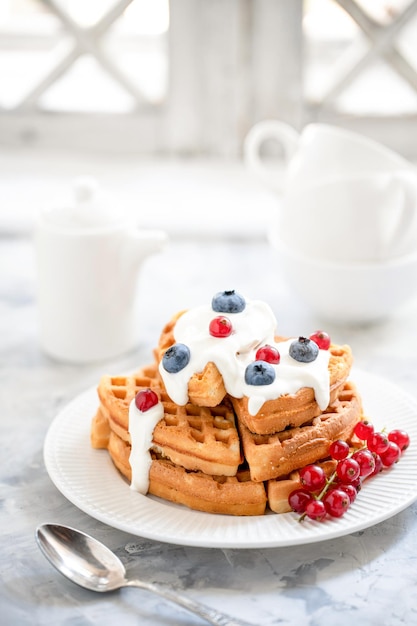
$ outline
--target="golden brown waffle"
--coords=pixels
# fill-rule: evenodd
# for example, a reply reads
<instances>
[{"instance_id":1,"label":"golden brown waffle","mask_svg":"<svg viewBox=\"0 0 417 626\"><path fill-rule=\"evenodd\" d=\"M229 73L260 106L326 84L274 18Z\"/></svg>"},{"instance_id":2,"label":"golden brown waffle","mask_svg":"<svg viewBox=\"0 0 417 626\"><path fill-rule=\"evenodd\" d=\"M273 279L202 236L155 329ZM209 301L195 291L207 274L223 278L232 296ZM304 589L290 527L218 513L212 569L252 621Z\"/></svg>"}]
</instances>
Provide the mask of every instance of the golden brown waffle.
<instances>
[{"instance_id":1,"label":"golden brown waffle","mask_svg":"<svg viewBox=\"0 0 417 626\"><path fill-rule=\"evenodd\" d=\"M235 419L231 405L224 402L217 407L207 408L188 404L182 407L174 404L166 394L161 398L164 406L164 417L157 425L154 430L153 441L154 448L176 463L189 470L200 470L208 474L234 476L242 460L238 433L235 424Z\"/></svg>"},{"instance_id":2,"label":"golden brown waffle","mask_svg":"<svg viewBox=\"0 0 417 626\"><path fill-rule=\"evenodd\" d=\"M331 442L337 439L347 440L351 437L354 426L361 418L362 409L360 397L353 383L347 381L339 394L339 398L320 415L314 418L310 424L285 430L271 435L261 435L253 434L243 423L239 423L239 428L244 455L249 467L252 480L258 482L289 475L292 471L319 460L326 458Z\"/></svg>"},{"instance_id":3,"label":"golden brown waffle","mask_svg":"<svg viewBox=\"0 0 417 626\"><path fill-rule=\"evenodd\" d=\"M169 321L164 327L161 333L158 344L157 348L155 350L155 357L158 363L161 360L163 355L169 347L171 347L175 342L174 333L174 329L178 319L186 312L186 310L182 310L173 315Z\"/></svg>"},{"instance_id":4,"label":"golden brown waffle","mask_svg":"<svg viewBox=\"0 0 417 626\"><path fill-rule=\"evenodd\" d=\"M98 389L100 401L100 418L93 419L91 441L100 441L100 433L103 429L102 420L107 420L110 430L126 442L130 443L129 424L129 404L139 390L151 388L157 393L164 407L164 417L157 424L153 433L152 448L171 460L189 470L200 470L208 474L234 476L242 460L239 437L235 423L235 417L230 403L226 401L218 406L210 408L192 405L178 406L171 401L164 388L157 369L157 365L153 364L144 368L132 376L102 377Z\"/></svg>"},{"instance_id":5,"label":"golden brown waffle","mask_svg":"<svg viewBox=\"0 0 417 626\"><path fill-rule=\"evenodd\" d=\"M248 398L232 398L233 405L237 416L252 432L260 434L268 434L280 431L289 426L298 426L321 414L321 410L315 401L314 390L310 388L302 388L297 394L282 396L276 399L265 402L256 415L252 416L248 410ZM197 405L210 407L215 406L223 400L226 391L221 374L214 363L208 362L202 372L192 375L188 385L188 391L190 402ZM352 365L353 359L351 350L349 346L332 344L329 349L330 356L329 360L330 404L336 400L339 392L349 375ZM161 334L155 356L157 363L161 360L166 350L175 343L174 330L177 321L185 311L180 311L166 325ZM285 341L289 338L276 336L276 342Z\"/></svg>"},{"instance_id":6,"label":"golden brown waffle","mask_svg":"<svg viewBox=\"0 0 417 626\"><path fill-rule=\"evenodd\" d=\"M258 434L270 434L282 431L286 428L299 426L310 421L315 417L319 416L322 412L315 400L314 389L305 387L293 395L284 395L273 400L266 401L256 415L251 415L248 410L248 398L244 397L240 399L231 398L238 420L242 423L252 432ZM353 360L350 346L340 346L332 344L329 349L330 355L328 367L330 383L330 405L335 402L349 375Z\"/></svg>"},{"instance_id":7,"label":"golden brown waffle","mask_svg":"<svg viewBox=\"0 0 417 626\"><path fill-rule=\"evenodd\" d=\"M98 449L107 448L111 431L108 419L100 407L99 407L93 419L90 431L90 438L91 444L93 448Z\"/></svg>"},{"instance_id":8,"label":"golden brown waffle","mask_svg":"<svg viewBox=\"0 0 417 626\"><path fill-rule=\"evenodd\" d=\"M326 472L335 463L323 461L328 455L331 442L337 439L350 440L354 426L361 418L361 399L354 385L347 380L353 362L350 347L331 345L329 352L330 405L322 412L316 403L313 388L303 388L296 393L265 402L256 416L249 415L247 398L238 399L227 396L222 378L214 363L208 363L202 372L192 376L188 387L190 402L180 407L169 398L157 366L164 353L175 342L173 331L180 312L164 327L155 356L155 362L130 376L102 377L98 386L99 406L91 426L91 443L93 447L107 449L114 465L129 482L132 474L130 463L131 445L129 429L129 407L137 392L150 388L155 391L164 408L164 415L154 428L150 450L152 459L149 475L149 493L200 511L237 515L262 515L268 502L272 511L279 513L289 511L288 494L300 485L298 469L310 463L322 462ZM285 341L284 337L277 337L276 342Z\"/></svg>"},{"instance_id":9,"label":"golden brown waffle","mask_svg":"<svg viewBox=\"0 0 417 626\"><path fill-rule=\"evenodd\" d=\"M224 385L222 376L214 363L208 362L202 372L193 375L190 380L188 386L188 391L189 401L197 406L214 407L221 403L226 394L226 390ZM166 350L175 343L174 332L175 325L178 319L185 311L181 311L175 315L165 326L161 334L158 345L155 351L155 356L158 363L160 362Z\"/></svg>"},{"instance_id":10,"label":"golden brown waffle","mask_svg":"<svg viewBox=\"0 0 417 626\"><path fill-rule=\"evenodd\" d=\"M295 489L301 486L297 469L313 462L320 462L328 476L335 465L334 461L319 461L327 456L331 440L342 438L354 446L358 443L352 433L354 424L362 418L360 398L353 383L346 383L337 402L308 426L285 430L272 436L253 435L242 425L242 440L245 447L247 460L251 461L250 470L238 468L235 476L229 477L196 471L187 470L182 463L174 463L153 450L150 474L149 493L194 509L214 513L238 515L260 515L264 513L267 503L274 513L283 513L289 511L288 496ZM129 441L121 437L112 429L104 408L101 404L92 422L91 439L93 447L107 449L114 464L127 480L131 481L131 470L129 459L131 448ZM123 377L118 377L116 386L118 399L127 398L120 390ZM279 469L276 478L271 478L271 468L276 465L278 457ZM264 472L264 478L254 480L254 472ZM131 380L126 388L133 388ZM145 369L151 373L154 366Z\"/></svg>"},{"instance_id":11,"label":"golden brown waffle","mask_svg":"<svg viewBox=\"0 0 417 626\"><path fill-rule=\"evenodd\" d=\"M104 415L109 421L111 429L115 431L119 436L127 440L129 439L128 431L129 421L129 405L139 391L146 389L151 388L159 395L162 388L163 384L158 374L156 365L152 364L144 367L137 372L131 375L114 377L106 375L101 377L97 391L101 405L101 410Z\"/></svg>"},{"instance_id":12,"label":"golden brown waffle","mask_svg":"<svg viewBox=\"0 0 417 626\"><path fill-rule=\"evenodd\" d=\"M149 475L149 493L167 500L184 505L193 509L207 512L243 516L264 514L266 506L266 493L263 483L254 483L251 479L248 471L239 469L236 475L232 477L207 475L199 471L189 471L154 453ZM131 477L131 471L129 460L131 448L129 444L111 431L108 444L108 451L116 467L130 483Z\"/></svg>"}]
</instances>

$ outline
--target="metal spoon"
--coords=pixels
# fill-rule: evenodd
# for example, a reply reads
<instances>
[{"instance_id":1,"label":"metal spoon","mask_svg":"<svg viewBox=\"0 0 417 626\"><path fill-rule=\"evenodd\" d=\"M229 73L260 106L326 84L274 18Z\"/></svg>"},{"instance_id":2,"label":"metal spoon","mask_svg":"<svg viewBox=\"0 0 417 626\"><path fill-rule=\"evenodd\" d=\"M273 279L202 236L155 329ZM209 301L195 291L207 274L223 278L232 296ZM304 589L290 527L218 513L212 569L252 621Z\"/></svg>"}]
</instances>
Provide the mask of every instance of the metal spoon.
<instances>
[{"instance_id":1,"label":"metal spoon","mask_svg":"<svg viewBox=\"0 0 417 626\"><path fill-rule=\"evenodd\" d=\"M84 533L73 528L56 524L41 524L36 530L36 539L39 546L44 555L57 570L73 582L84 588L98 592L114 591L123 587L138 587L157 594L197 615L211 624L218 626L252 626L244 622L236 620L211 608L205 606L162 586L136 579L127 579L125 569L122 563L114 553L99 541Z\"/></svg>"}]
</instances>

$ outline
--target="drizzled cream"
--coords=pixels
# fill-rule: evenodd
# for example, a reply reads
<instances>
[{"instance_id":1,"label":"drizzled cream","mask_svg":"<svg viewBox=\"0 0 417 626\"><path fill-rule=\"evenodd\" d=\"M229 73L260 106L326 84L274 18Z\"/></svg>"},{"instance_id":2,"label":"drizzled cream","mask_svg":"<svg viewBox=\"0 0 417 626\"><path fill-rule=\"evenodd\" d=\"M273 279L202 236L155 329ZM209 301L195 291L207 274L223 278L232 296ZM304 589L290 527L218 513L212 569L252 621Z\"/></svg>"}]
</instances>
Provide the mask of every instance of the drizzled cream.
<instances>
[{"instance_id":1,"label":"drizzled cream","mask_svg":"<svg viewBox=\"0 0 417 626\"><path fill-rule=\"evenodd\" d=\"M143 413L137 407L133 398L129 406L129 431L131 439L131 450L129 460L132 472L131 485L132 489L145 495L149 487L149 472L152 460L150 454L150 450L152 443L153 432L156 425L164 416L164 410L161 401Z\"/></svg>"},{"instance_id":2,"label":"drizzled cream","mask_svg":"<svg viewBox=\"0 0 417 626\"><path fill-rule=\"evenodd\" d=\"M193 375L202 371L208 362L213 362L221 373L227 393L236 398L248 397L248 410L251 415L256 415L265 401L274 399L285 394L294 394L303 387L313 388L318 405L323 410L328 406L330 393L329 389L328 350L320 350L317 358L311 363L301 363L289 356L289 348L293 339L282 342L275 342L276 328L276 320L270 307L262 301L246 301L245 309L239 313L226 313L234 328L231 336L219 338L212 337L209 332L210 320L219 315L209 306L197 307L186 312L178 320L174 329L175 342L187 345L190 350L190 360L186 367L175 373L168 373L160 362L159 370L169 396L176 404L185 405L188 401L188 382ZM247 365L255 361L256 350L265 345L275 346L280 354L280 363L271 365L275 371L275 380L269 385L252 386L245 382L245 372Z\"/></svg>"}]
</instances>

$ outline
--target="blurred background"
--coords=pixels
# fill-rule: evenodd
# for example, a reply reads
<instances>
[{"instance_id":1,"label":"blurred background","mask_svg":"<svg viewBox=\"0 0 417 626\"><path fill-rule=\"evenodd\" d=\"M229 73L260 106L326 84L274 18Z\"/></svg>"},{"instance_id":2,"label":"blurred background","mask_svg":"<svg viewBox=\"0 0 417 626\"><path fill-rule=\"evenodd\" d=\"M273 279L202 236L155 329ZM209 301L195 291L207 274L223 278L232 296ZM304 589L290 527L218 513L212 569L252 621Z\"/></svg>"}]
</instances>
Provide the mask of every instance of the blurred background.
<instances>
[{"instance_id":1,"label":"blurred background","mask_svg":"<svg viewBox=\"0 0 417 626\"><path fill-rule=\"evenodd\" d=\"M140 209L144 223L176 229L177 218L195 206L213 206L220 197L229 210L221 228L237 227L233 206L240 201L239 216L250 214L254 194L263 193L260 209L266 220L273 210L273 199L241 170L243 139L253 124L267 118L281 119L299 129L310 121L323 121L349 128L375 138L413 161L417 153L417 0L0 0L0 194L3 230L25 229L35 206L60 201L73 175L94 174L124 205ZM175 220L167 197L177 197ZM265 152L279 159L276 146L265 146Z\"/></svg>"}]
</instances>

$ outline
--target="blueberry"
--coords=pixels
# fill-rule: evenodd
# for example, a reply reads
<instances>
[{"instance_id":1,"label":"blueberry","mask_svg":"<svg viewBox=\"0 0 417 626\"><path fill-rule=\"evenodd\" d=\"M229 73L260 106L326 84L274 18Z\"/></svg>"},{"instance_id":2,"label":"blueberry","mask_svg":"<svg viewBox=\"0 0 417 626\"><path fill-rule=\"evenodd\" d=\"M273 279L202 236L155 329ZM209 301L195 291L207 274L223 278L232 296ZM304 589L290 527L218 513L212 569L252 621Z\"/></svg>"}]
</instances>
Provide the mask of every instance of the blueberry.
<instances>
[{"instance_id":1,"label":"blueberry","mask_svg":"<svg viewBox=\"0 0 417 626\"><path fill-rule=\"evenodd\" d=\"M244 297L232 290L230 291L226 291L220 292L215 295L212 300L212 309L217 312L226 313L240 313L245 309L246 303Z\"/></svg>"},{"instance_id":2,"label":"blueberry","mask_svg":"<svg viewBox=\"0 0 417 626\"><path fill-rule=\"evenodd\" d=\"M176 373L180 371L185 368L188 364L190 360L190 352L189 348L185 344L178 343L168 348L163 357L162 362L164 368L167 372L172 373Z\"/></svg>"},{"instance_id":3,"label":"blueberry","mask_svg":"<svg viewBox=\"0 0 417 626\"><path fill-rule=\"evenodd\" d=\"M271 364L264 361L258 361L253 362L248 365L245 371L245 380L246 384L257 386L266 385L272 384L275 379L275 371Z\"/></svg>"},{"instance_id":4,"label":"blueberry","mask_svg":"<svg viewBox=\"0 0 417 626\"><path fill-rule=\"evenodd\" d=\"M307 338L303 337L299 337L298 340L294 340L290 345L289 351L289 355L294 359L299 362L308 363L314 361L317 357L319 353L319 348L315 342Z\"/></svg>"}]
</instances>

